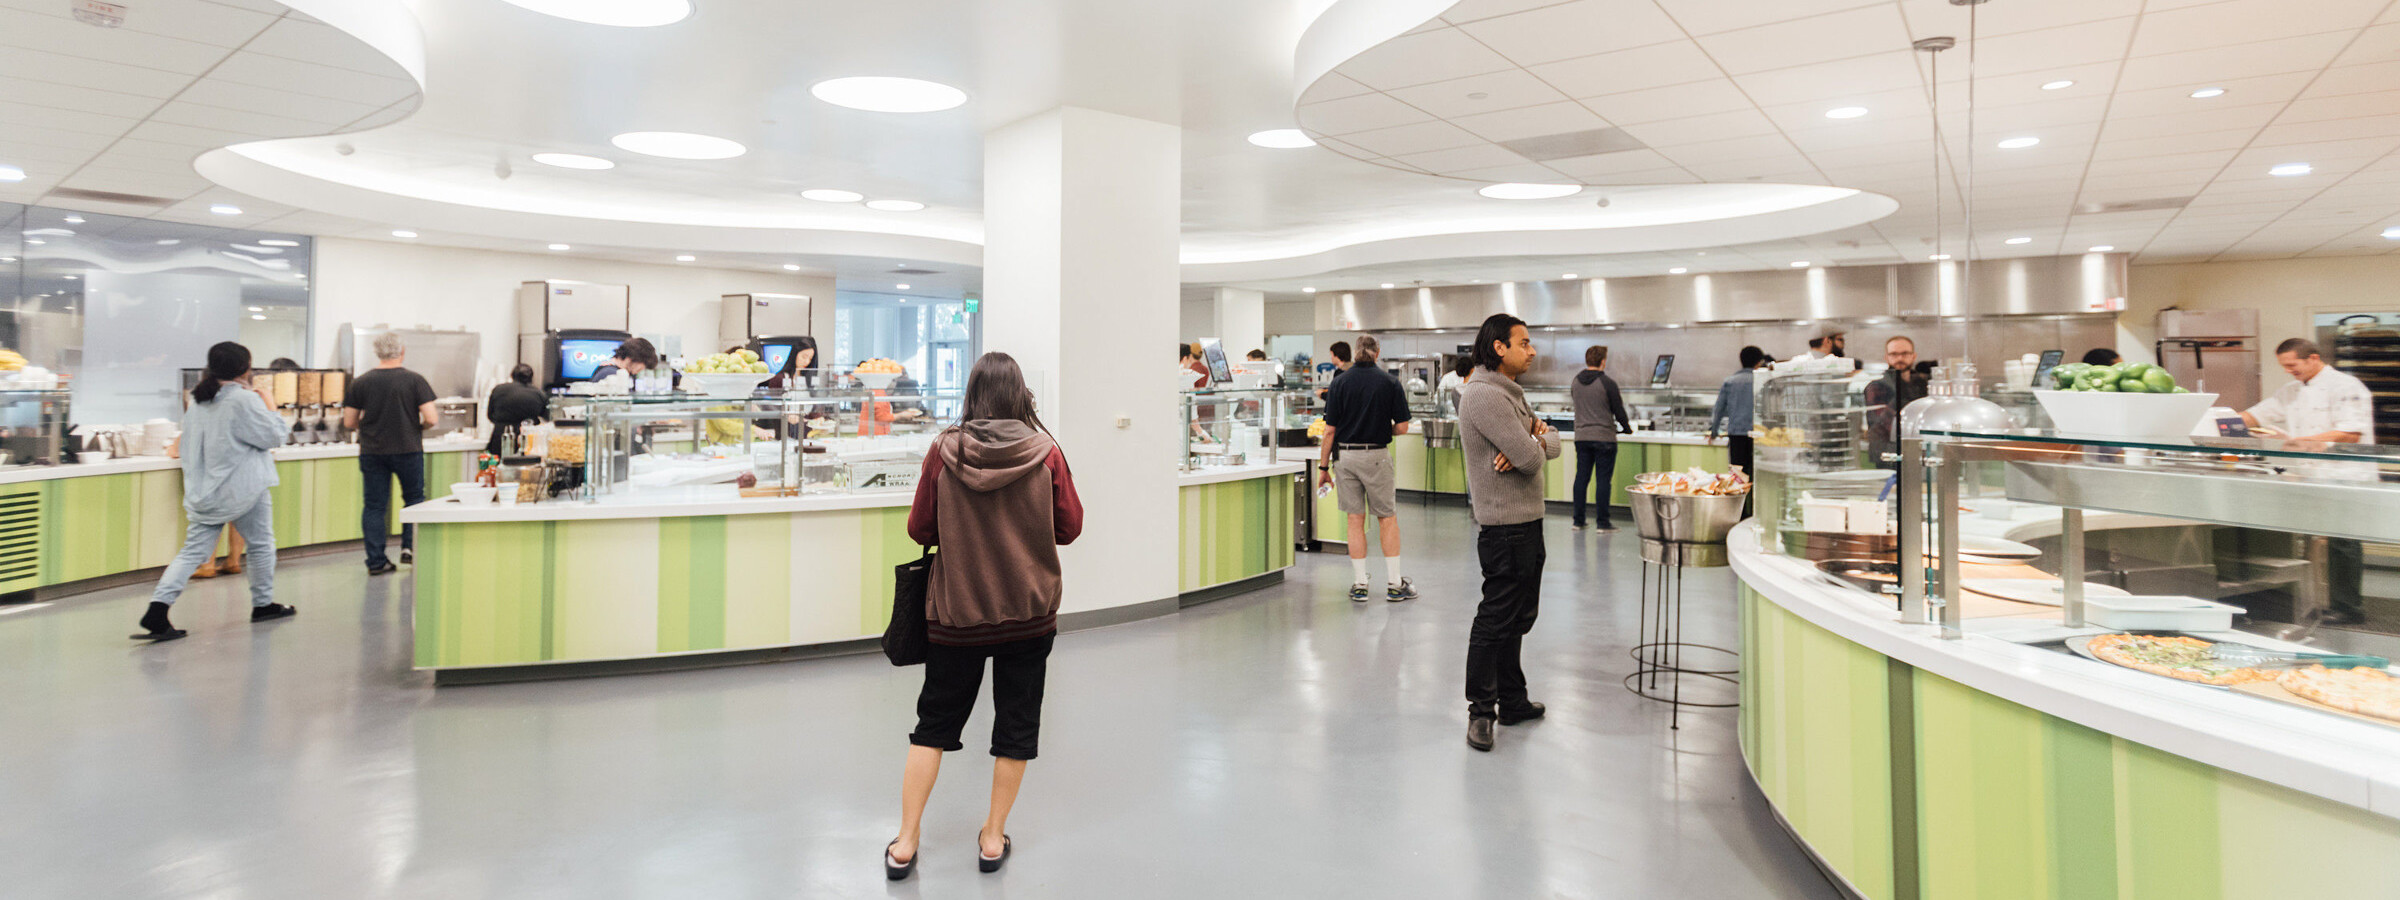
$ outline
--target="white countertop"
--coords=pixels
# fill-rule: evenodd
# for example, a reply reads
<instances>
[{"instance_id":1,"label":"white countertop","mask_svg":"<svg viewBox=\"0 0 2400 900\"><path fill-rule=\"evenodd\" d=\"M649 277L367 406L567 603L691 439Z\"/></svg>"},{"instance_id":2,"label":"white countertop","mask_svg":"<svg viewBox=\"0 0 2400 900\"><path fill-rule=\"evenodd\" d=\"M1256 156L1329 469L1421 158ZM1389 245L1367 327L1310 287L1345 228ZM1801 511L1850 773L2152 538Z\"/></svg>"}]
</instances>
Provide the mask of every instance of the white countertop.
<instances>
[{"instance_id":1,"label":"white countertop","mask_svg":"<svg viewBox=\"0 0 2400 900\"><path fill-rule=\"evenodd\" d=\"M1928 672L2027 707L2163 751L2394 818L2400 818L2400 727L2387 727L2231 692L2182 682L2003 640L1991 635L2040 625L2032 619L1968 619L1963 639L1942 640L1935 625L1900 625L1888 599L1832 581L1804 560L1767 553L1759 548L1759 526L1754 520L1737 528L1731 538L1732 564L1739 578L1773 603L1845 639ZM2259 636L2242 634L2240 640L2261 644ZM2111 629L2091 628L2080 633L2108 633Z\"/></svg>"},{"instance_id":2,"label":"white countertop","mask_svg":"<svg viewBox=\"0 0 2400 900\"><path fill-rule=\"evenodd\" d=\"M181 465L178 458L141 456L54 466L21 466L0 468L0 484L11 484L67 478L175 469ZM277 461L292 461L355 457L358 452L356 444L312 444L288 446L271 451ZM425 452L434 453L482 450L487 441L481 438L444 437L425 442Z\"/></svg>"},{"instance_id":3,"label":"white countertop","mask_svg":"<svg viewBox=\"0 0 2400 900\"><path fill-rule=\"evenodd\" d=\"M1281 461L1240 466L1223 466L1205 467L1178 474L1178 486L1186 487L1283 475L1299 474L1307 468L1302 461L1285 460ZM1280 448L1278 452L1280 458L1284 452L1306 448Z\"/></svg>"}]
</instances>

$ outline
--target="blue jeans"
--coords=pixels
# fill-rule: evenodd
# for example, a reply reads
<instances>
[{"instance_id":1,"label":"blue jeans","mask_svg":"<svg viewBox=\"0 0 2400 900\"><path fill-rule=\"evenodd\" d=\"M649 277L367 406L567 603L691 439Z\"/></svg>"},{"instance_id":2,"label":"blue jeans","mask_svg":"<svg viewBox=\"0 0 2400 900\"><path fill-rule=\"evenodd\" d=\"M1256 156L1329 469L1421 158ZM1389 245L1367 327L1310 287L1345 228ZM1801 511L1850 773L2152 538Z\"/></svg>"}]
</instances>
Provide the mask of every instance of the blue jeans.
<instances>
[{"instance_id":1,"label":"blue jeans","mask_svg":"<svg viewBox=\"0 0 2400 900\"><path fill-rule=\"evenodd\" d=\"M254 606L265 606L272 602L276 556L272 522L273 516L271 493L262 496L253 508L226 522L208 523L188 522L186 542L165 571L154 593L152 601L172 605L185 589L194 571L213 557L223 529L229 525L246 540L245 571L248 577Z\"/></svg>"},{"instance_id":2,"label":"blue jeans","mask_svg":"<svg viewBox=\"0 0 2400 900\"><path fill-rule=\"evenodd\" d=\"M1573 524L1578 527L1585 525L1585 505L1587 497L1594 497L1591 488L1594 473L1598 474L1598 491L1594 501L1597 505L1597 523L1603 527L1610 526L1610 502L1613 491L1613 476L1619 445L1614 441L1591 441L1577 440L1575 444L1576 457L1573 484L1572 515Z\"/></svg>"},{"instance_id":3,"label":"blue jeans","mask_svg":"<svg viewBox=\"0 0 2400 900\"><path fill-rule=\"evenodd\" d=\"M424 456L421 452L400 454L361 454L359 458L364 494L362 534L369 569L381 568L389 563L386 553L390 524L391 478L398 477L404 507L425 502ZM403 550L413 550L413 526L402 526L402 544Z\"/></svg>"}]
</instances>

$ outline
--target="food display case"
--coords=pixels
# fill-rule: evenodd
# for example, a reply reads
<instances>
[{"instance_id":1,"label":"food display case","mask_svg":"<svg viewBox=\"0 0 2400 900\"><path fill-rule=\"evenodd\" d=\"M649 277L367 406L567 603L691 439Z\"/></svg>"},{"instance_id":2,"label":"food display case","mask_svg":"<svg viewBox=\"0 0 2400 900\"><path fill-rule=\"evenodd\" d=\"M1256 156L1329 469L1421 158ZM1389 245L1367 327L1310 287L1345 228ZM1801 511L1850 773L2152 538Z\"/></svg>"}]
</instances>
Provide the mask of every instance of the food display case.
<instances>
[{"instance_id":1,"label":"food display case","mask_svg":"<svg viewBox=\"0 0 2400 900\"><path fill-rule=\"evenodd\" d=\"M1705 432L1716 401L1717 391L1712 389L1628 387L1620 389L1635 431L1688 432Z\"/></svg>"},{"instance_id":2,"label":"food display case","mask_svg":"<svg viewBox=\"0 0 2400 900\"><path fill-rule=\"evenodd\" d=\"M71 391L63 389L39 390L0 390L0 466L55 465L61 462L63 450L67 448Z\"/></svg>"},{"instance_id":3,"label":"food display case","mask_svg":"<svg viewBox=\"0 0 2400 900\"><path fill-rule=\"evenodd\" d=\"M1272 461L1280 436L1293 426L1286 414L1287 391L1265 387L1259 389L1191 390L1182 393L1184 421L1178 467L1185 471L1208 466L1233 466ZM1297 426L1305 437L1307 421L1300 421Z\"/></svg>"},{"instance_id":4,"label":"food display case","mask_svg":"<svg viewBox=\"0 0 2400 900\"><path fill-rule=\"evenodd\" d=\"M1756 511L1768 535L1768 545L1791 555L1818 560L1848 560L1861 569L1891 567L1897 545L1892 523L1895 509L1894 472L1870 457L1865 440L1867 409L1854 377L1845 374L1803 373L1765 375L1756 390L1753 425Z\"/></svg>"},{"instance_id":5,"label":"food display case","mask_svg":"<svg viewBox=\"0 0 2400 900\"><path fill-rule=\"evenodd\" d=\"M584 494L599 499L707 485L734 485L743 496L766 497L912 489L926 450L947 421L936 416L938 410L956 410L961 398L958 392L858 387L766 391L738 396L667 394L580 397L563 413L571 442L581 444Z\"/></svg>"}]
</instances>

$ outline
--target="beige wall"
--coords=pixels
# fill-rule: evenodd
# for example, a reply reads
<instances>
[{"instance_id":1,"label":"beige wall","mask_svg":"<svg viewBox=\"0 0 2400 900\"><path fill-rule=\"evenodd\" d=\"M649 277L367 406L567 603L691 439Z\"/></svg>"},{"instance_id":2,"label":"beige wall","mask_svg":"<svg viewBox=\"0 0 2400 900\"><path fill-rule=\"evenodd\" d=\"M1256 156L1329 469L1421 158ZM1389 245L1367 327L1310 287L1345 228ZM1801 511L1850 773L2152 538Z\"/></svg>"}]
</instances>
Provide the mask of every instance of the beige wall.
<instances>
[{"instance_id":1,"label":"beige wall","mask_svg":"<svg viewBox=\"0 0 2400 900\"><path fill-rule=\"evenodd\" d=\"M2119 317L2119 351L2129 358L2154 361L2157 311L2173 305L2188 309L2250 308L2258 310L2262 396L2290 381L2273 360L2273 347L2286 338L2313 336L2313 316L2318 313L2351 312L2400 312L2400 255L2135 266L2131 269L2128 304Z\"/></svg>"},{"instance_id":2,"label":"beige wall","mask_svg":"<svg viewBox=\"0 0 2400 900\"><path fill-rule=\"evenodd\" d=\"M316 240L313 363L330 365L335 336L342 324L465 329L482 334L482 364L487 371L504 371L516 361L516 290L523 281L558 279L629 285L632 332L680 335L684 354L697 355L718 351L720 296L733 293L786 293L812 296L817 334L831 336L835 288L832 278L666 264L658 265L575 257L567 254L531 254L323 237Z\"/></svg>"}]
</instances>

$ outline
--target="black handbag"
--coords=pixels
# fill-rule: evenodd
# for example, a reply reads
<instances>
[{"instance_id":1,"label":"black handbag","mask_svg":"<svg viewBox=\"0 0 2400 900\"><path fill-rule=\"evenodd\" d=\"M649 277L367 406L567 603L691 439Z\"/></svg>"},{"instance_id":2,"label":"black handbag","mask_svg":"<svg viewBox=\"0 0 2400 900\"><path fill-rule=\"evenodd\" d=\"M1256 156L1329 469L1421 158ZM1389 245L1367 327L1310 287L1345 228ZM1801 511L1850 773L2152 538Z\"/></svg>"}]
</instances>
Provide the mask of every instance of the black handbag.
<instances>
[{"instance_id":1,"label":"black handbag","mask_svg":"<svg viewBox=\"0 0 2400 900\"><path fill-rule=\"evenodd\" d=\"M928 583L934 554L929 550L917 560L894 567L895 581L891 618L881 641L882 651L895 667L925 663L928 643L926 610Z\"/></svg>"}]
</instances>

